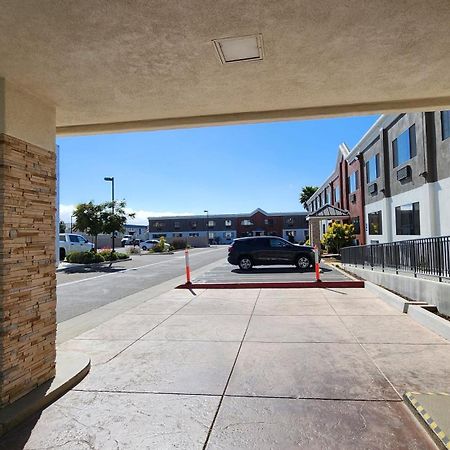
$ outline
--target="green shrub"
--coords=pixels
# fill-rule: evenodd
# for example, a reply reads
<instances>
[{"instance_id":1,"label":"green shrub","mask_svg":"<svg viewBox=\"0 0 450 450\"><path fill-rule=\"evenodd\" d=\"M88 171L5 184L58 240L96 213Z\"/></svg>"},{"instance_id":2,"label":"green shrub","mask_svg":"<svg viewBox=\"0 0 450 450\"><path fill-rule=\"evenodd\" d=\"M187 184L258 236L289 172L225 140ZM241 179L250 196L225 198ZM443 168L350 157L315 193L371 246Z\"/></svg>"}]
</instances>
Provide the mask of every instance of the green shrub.
<instances>
[{"instance_id":1,"label":"green shrub","mask_svg":"<svg viewBox=\"0 0 450 450\"><path fill-rule=\"evenodd\" d=\"M159 243L152 247L153 252L157 253L166 251L166 242L165 238L161 236L159 239Z\"/></svg>"},{"instance_id":2,"label":"green shrub","mask_svg":"<svg viewBox=\"0 0 450 450\"><path fill-rule=\"evenodd\" d=\"M140 247L128 247L127 249L127 253L131 255L132 254L136 254L140 255L142 251ZM123 259L121 258L119 257L119 259Z\"/></svg>"},{"instance_id":3,"label":"green shrub","mask_svg":"<svg viewBox=\"0 0 450 450\"><path fill-rule=\"evenodd\" d=\"M103 257L105 261L115 261L119 259L127 259L128 255L124 253L117 252L113 252L109 250L104 250L98 253L98 254L102 256Z\"/></svg>"},{"instance_id":4,"label":"green shrub","mask_svg":"<svg viewBox=\"0 0 450 450\"><path fill-rule=\"evenodd\" d=\"M184 249L187 247L187 240L182 238L176 238L172 240L171 250L175 250Z\"/></svg>"},{"instance_id":5,"label":"green shrub","mask_svg":"<svg viewBox=\"0 0 450 450\"><path fill-rule=\"evenodd\" d=\"M68 262L72 263L87 264L103 262L105 261L104 257L102 255L92 252L71 252L67 254L66 259Z\"/></svg>"},{"instance_id":6,"label":"green shrub","mask_svg":"<svg viewBox=\"0 0 450 450\"><path fill-rule=\"evenodd\" d=\"M326 232L323 236L322 243L326 248L328 253L339 253L342 247L348 246L352 245L354 237L354 226L351 224L342 224L337 222L333 222L328 228Z\"/></svg>"}]
</instances>

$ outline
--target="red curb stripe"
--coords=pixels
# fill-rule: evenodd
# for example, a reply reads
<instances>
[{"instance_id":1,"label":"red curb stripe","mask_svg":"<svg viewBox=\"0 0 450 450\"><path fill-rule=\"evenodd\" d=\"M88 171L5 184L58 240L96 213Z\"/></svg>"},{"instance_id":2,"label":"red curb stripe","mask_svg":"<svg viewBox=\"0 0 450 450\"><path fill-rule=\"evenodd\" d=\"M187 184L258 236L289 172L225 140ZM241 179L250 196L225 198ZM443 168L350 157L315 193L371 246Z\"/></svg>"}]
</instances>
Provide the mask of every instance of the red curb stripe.
<instances>
[{"instance_id":1,"label":"red curb stripe","mask_svg":"<svg viewBox=\"0 0 450 450\"><path fill-rule=\"evenodd\" d=\"M183 284L176 287L176 289L242 289L265 288L345 288L365 288L364 281L354 280L349 280L347 281L340 281L300 282L257 282L235 283L197 283Z\"/></svg>"}]
</instances>

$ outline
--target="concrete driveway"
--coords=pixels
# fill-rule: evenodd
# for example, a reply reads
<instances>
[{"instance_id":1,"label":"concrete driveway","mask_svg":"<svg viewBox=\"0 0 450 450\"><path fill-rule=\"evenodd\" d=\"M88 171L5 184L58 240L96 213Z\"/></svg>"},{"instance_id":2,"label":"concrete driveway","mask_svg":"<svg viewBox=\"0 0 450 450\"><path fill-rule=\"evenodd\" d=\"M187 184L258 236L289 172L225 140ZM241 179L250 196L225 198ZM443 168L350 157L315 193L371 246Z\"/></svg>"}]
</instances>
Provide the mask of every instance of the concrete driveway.
<instances>
[{"instance_id":1,"label":"concrete driveway","mask_svg":"<svg viewBox=\"0 0 450 450\"><path fill-rule=\"evenodd\" d=\"M270 290L249 289L245 290L209 290L192 293L185 290L172 291L145 303L60 346L60 350L84 351L90 354L93 366L90 373L77 387L23 426L6 437L0 448L129 449L151 448L210 449L432 449L434 444L403 403L401 395L407 390L450 392L450 343L417 324L408 317L392 309L365 289L298 289Z\"/></svg>"}]
</instances>

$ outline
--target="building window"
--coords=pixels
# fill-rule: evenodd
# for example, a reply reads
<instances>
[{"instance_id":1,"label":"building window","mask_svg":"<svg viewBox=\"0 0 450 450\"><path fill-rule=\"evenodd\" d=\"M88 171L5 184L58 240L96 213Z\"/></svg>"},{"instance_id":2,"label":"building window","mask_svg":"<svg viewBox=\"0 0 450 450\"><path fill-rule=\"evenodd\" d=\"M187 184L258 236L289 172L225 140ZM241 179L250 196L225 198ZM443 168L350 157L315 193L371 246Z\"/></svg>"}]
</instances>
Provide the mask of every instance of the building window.
<instances>
[{"instance_id":1,"label":"building window","mask_svg":"<svg viewBox=\"0 0 450 450\"><path fill-rule=\"evenodd\" d=\"M241 225L246 226L252 226L253 224L253 222L252 221L248 219L245 219L241 221Z\"/></svg>"},{"instance_id":2,"label":"building window","mask_svg":"<svg viewBox=\"0 0 450 450\"><path fill-rule=\"evenodd\" d=\"M379 176L380 171L379 170L379 154L376 154L370 159L366 162L366 177L367 183L371 183L375 181Z\"/></svg>"},{"instance_id":3,"label":"building window","mask_svg":"<svg viewBox=\"0 0 450 450\"><path fill-rule=\"evenodd\" d=\"M334 201L335 203L339 203L340 201L340 191L339 186L336 186L334 190Z\"/></svg>"},{"instance_id":4,"label":"building window","mask_svg":"<svg viewBox=\"0 0 450 450\"><path fill-rule=\"evenodd\" d=\"M369 235L381 235L382 233L382 213L381 211L377 211L368 214Z\"/></svg>"},{"instance_id":5,"label":"building window","mask_svg":"<svg viewBox=\"0 0 450 450\"><path fill-rule=\"evenodd\" d=\"M175 229L179 229L180 227L180 222L176 221L175 223L174 221L174 227Z\"/></svg>"},{"instance_id":6,"label":"building window","mask_svg":"<svg viewBox=\"0 0 450 450\"><path fill-rule=\"evenodd\" d=\"M419 202L415 202L415 203L399 206L395 208L396 226L396 235L420 235L420 215Z\"/></svg>"},{"instance_id":7,"label":"building window","mask_svg":"<svg viewBox=\"0 0 450 450\"><path fill-rule=\"evenodd\" d=\"M232 232L225 232L224 235L225 238L228 239L232 239L232 235L233 236Z\"/></svg>"},{"instance_id":8,"label":"building window","mask_svg":"<svg viewBox=\"0 0 450 450\"><path fill-rule=\"evenodd\" d=\"M197 223L198 222L195 221L191 222L191 228L195 229L196 227L197 229Z\"/></svg>"},{"instance_id":9,"label":"building window","mask_svg":"<svg viewBox=\"0 0 450 450\"><path fill-rule=\"evenodd\" d=\"M271 218L267 219L266 218L264 222L266 226L267 225L273 226L273 219Z\"/></svg>"},{"instance_id":10,"label":"building window","mask_svg":"<svg viewBox=\"0 0 450 450\"><path fill-rule=\"evenodd\" d=\"M232 226L232 221L230 220L225 220L225 226L228 227Z\"/></svg>"},{"instance_id":11,"label":"building window","mask_svg":"<svg viewBox=\"0 0 450 450\"><path fill-rule=\"evenodd\" d=\"M210 239L214 239L215 235L215 233L210 231L209 233L208 231L208 238Z\"/></svg>"},{"instance_id":12,"label":"building window","mask_svg":"<svg viewBox=\"0 0 450 450\"><path fill-rule=\"evenodd\" d=\"M329 189L325 189L324 193L325 201L324 199L324 204L329 204L330 202L329 193Z\"/></svg>"},{"instance_id":13,"label":"building window","mask_svg":"<svg viewBox=\"0 0 450 450\"><path fill-rule=\"evenodd\" d=\"M393 166L394 168L403 163L416 156L417 152L416 145L416 138L415 125L412 126L395 139L393 141Z\"/></svg>"},{"instance_id":14,"label":"building window","mask_svg":"<svg viewBox=\"0 0 450 450\"><path fill-rule=\"evenodd\" d=\"M214 227L215 225L215 221L211 220L210 219L207 223L207 226L210 227Z\"/></svg>"},{"instance_id":15,"label":"building window","mask_svg":"<svg viewBox=\"0 0 450 450\"><path fill-rule=\"evenodd\" d=\"M348 181L349 193L353 193L354 192L359 188L358 175L358 170L357 170L351 174L348 178Z\"/></svg>"},{"instance_id":16,"label":"building window","mask_svg":"<svg viewBox=\"0 0 450 450\"><path fill-rule=\"evenodd\" d=\"M164 222L154 222L153 225L153 227L159 229L163 228L164 224Z\"/></svg>"},{"instance_id":17,"label":"building window","mask_svg":"<svg viewBox=\"0 0 450 450\"><path fill-rule=\"evenodd\" d=\"M358 215L357 217L353 217L351 220L354 227L354 234L360 234L360 219Z\"/></svg>"},{"instance_id":18,"label":"building window","mask_svg":"<svg viewBox=\"0 0 450 450\"><path fill-rule=\"evenodd\" d=\"M152 238L154 239L158 239L162 237L166 238L166 234L163 234L159 233L157 234L152 234Z\"/></svg>"},{"instance_id":19,"label":"building window","mask_svg":"<svg viewBox=\"0 0 450 450\"><path fill-rule=\"evenodd\" d=\"M293 227L294 225L294 218L288 218L286 221L286 222L289 227Z\"/></svg>"},{"instance_id":20,"label":"building window","mask_svg":"<svg viewBox=\"0 0 450 450\"><path fill-rule=\"evenodd\" d=\"M192 237L199 237L199 233L197 232L194 233L192 232L187 236Z\"/></svg>"},{"instance_id":21,"label":"building window","mask_svg":"<svg viewBox=\"0 0 450 450\"><path fill-rule=\"evenodd\" d=\"M319 194L318 201L319 199L319 208L322 207L322 194Z\"/></svg>"},{"instance_id":22,"label":"building window","mask_svg":"<svg viewBox=\"0 0 450 450\"><path fill-rule=\"evenodd\" d=\"M442 136L442 140L444 140L450 137L450 110L446 111L442 111L441 114L441 120Z\"/></svg>"}]
</instances>

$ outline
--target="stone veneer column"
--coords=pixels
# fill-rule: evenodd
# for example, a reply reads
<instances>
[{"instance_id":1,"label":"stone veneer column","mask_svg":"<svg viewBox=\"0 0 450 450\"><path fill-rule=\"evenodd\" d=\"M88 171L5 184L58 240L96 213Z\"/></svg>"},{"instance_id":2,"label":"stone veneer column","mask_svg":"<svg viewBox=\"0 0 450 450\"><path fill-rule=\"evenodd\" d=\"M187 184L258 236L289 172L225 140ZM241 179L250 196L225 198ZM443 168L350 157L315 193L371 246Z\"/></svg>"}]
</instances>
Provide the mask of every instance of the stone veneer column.
<instances>
[{"instance_id":1,"label":"stone veneer column","mask_svg":"<svg viewBox=\"0 0 450 450\"><path fill-rule=\"evenodd\" d=\"M309 231L310 245L312 246L316 245L320 248L320 221L318 220L311 220L310 218L309 225Z\"/></svg>"},{"instance_id":2,"label":"stone veneer column","mask_svg":"<svg viewBox=\"0 0 450 450\"><path fill-rule=\"evenodd\" d=\"M0 407L11 403L53 377L55 372L56 303L55 248L56 225L55 220L56 178L55 171L54 130L52 139L46 137L51 133L54 108L41 105L38 100L5 84L5 80L0 80L0 273ZM48 130L42 130L39 124L47 119ZM36 121L32 119L37 114Z\"/></svg>"}]
</instances>

